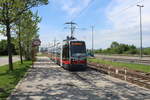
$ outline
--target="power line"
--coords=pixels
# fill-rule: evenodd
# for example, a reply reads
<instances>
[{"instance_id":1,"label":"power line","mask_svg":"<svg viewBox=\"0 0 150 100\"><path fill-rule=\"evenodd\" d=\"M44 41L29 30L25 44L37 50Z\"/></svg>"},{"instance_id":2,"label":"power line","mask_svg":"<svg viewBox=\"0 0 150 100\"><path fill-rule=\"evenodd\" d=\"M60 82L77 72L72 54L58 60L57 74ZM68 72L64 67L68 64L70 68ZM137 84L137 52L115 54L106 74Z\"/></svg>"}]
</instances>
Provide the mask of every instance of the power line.
<instances>
[{"instance_id":1,"label":"power line","mask_svg":"<svg viewBox=\"0 0 150 100\"><path fill-rule=\"evenodd\" d=\"M117 15L117 16L124 12L125 11L131 8L132 7L133 7L139 3L144 2L146 0L141 0L137 2L132 4L125 8L116 13L117 14L112 15L111 16L111 17L115 17Z\"/></svg>"},{"instance_id":2,"label":"power line","mask_svg":"<svg viewBox=\"0 0 150 100\"><path fill-rule=\"evenodd\" d=\"M91 0L87 5L87 6L80 11L81 12L77 14L72 20L73 21L85 12L87 8L88 9L90 7L95 0Z\"/></svg>"},{"instance_id":3,"label":"power line","mask_svg":"<svg viewBox=\"0 0 150 100\"><path fill-rule=\"evenodd\" d=\"M116 14L117 16L121 14L123 12L131 8L132 7L133 7L139 3L143 2L144 1L146 0L139 0L141 1L136 0L138 1L136 2L121 10L117 13L111 16L111 17L115 17ZM73 21L77 18L81 16L86 10L87 9L90 7L95 0L91 0L85 8L80 11L81 12L77 14L72 20Z\"/></svg>"}]
</instances>

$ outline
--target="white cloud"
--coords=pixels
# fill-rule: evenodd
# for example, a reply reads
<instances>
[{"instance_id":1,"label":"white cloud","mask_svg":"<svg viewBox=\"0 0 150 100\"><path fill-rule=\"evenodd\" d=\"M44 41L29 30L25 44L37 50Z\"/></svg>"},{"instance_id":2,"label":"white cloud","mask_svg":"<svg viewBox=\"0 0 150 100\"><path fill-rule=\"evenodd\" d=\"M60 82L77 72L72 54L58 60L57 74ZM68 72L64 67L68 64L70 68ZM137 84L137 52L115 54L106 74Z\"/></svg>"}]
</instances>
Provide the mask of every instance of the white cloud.
<instances>
[{"instance_id":1,"label":"white cloud","mask_svg":"<svg viewBox=\"0 0 150 100\"><path fill-rule=\"evenodd\" d=\"M94 33L94 47L97 48L105 48L109 47L112 41L116 41L120 43L133 44L139 47L140 42L139 38L139 8L134 3L139 1L144 1L140 4L144 4L144 8L142 8L142 13L143 33L143 46L146 47L150 47L150 42L149 44L150 36L150 11L149 13L150 5L150 1L148 0L144 0L146 1L140 0L111 0L109 4L106 8L105 13L108 20L107 21L109 26L111 25L110 29L104 29L96 30ZM55 0L54 2L60 5L60 8L67 13L70 18L72 18L82 11L88 4L91 0ZM76 36L80 39L85 40L86 40L88 49L89 48L91 48L91 30L86 30L88 31L82 31L82 35L81 32L77 32ZM65 38L66 34L65 33L67 32L58 31L54 31L54 28L53 31L50 32L56 34L62 34L59 36L60 40L61 40ZM49 37L42 35L44 37L40 37L44 39L46 38L49 39ZM51 29L47 28L43 30L49 30ZM55 37L52 33L51 37Z\"/></svg>"},{"instance_id":2,"label":"white cloud","mask_svg":"<svg viewBox=\"0 0 150 100\"><path fill-rule=\"evenodd\" d=\"M60 42L61 41L65 38L64 35L65 37L65 33L62 31L64 30L54 29L52 27L45 24L39 24L40 30L43 30L39 32L43 34L40 34L40 38L42 42L42 45L45 45L53 42L55 38ZM59 33L59 37L58 35Z\"/></svg>"},{"instance_id":3,"label":"white cloud","mask_svg":"<svg viewBox=\"0 0 150 100\"><path fill-rule=\"evenodd\" d=\"M79 12L80 13L84 8L88 6L88 4L92 1L90 0L55 0L54 2L60 5L61 9L64 11L68 14L70 19L74 19L72 18L76 17L76 14L77 16Z\"/></svg>"},{"instance_id":4,"label":"white cloud","mask_svg":"<svg viewBox=\"0 0 150 100\"><path fill-rule=\"evenodd\" d=\"M107 29L96 31L95 38L95 47L98 48L104 48L108 47L111 43L113 41L117 41L121 43L133 44L139 47L140 42L139 38L139 9L136 5L133 5L135 1L136 0L113 0L108 6L106 9L106 16L111 24L112 24L112 28L111 29ZM146 47L150 47L149 40L150 42L150 11L149 13L150 6L150 2L149 0L146 0L140 4L143 4L144 6L144 8L142 8L142 15L143 33L143 46ZM129 8L127 9L126 9L123 8ZM122 12L122 9L125 9L123 10Z\"/></svg>"}]
</instances>

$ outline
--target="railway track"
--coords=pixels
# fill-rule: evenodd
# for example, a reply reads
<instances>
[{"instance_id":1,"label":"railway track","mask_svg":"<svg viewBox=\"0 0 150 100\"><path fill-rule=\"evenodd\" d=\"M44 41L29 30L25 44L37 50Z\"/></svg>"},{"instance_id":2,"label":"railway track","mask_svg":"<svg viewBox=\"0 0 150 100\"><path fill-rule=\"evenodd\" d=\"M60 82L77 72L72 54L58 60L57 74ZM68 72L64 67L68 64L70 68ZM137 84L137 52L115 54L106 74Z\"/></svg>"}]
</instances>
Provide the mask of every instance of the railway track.
<instances>
[{"instance_id":1,"label":"railway track","mask_svg":"<svg viewBox=\"0 0 150 100\"><path fill-rule=\"evenodd\" d=\"M126 68L115 68L111 66L100 64L92 63L88 62L88 64L89 68L93 69L97 71L100 71L111 76L127 81L131 83L133 83L139 85L143 87L145 87L149 89L150 89L150 73L142 73L144 72L130 70Z\"/></svg>"},{"instance_id":2,"label":"railway track","mask_svg":"<svg viewBox=\"0 0 150 100\"><path fill-rule=\"evenodd\" d=\"M90 63L89 61L88 65L90 68L100 71L111 76L127 81L131 83L136 84L140 86L145 87L149 89L150 89L150 73L146 73L138 71L135 71L124 68L114 68L114 67L102 64Z\"/></svg>"}]
</instances>

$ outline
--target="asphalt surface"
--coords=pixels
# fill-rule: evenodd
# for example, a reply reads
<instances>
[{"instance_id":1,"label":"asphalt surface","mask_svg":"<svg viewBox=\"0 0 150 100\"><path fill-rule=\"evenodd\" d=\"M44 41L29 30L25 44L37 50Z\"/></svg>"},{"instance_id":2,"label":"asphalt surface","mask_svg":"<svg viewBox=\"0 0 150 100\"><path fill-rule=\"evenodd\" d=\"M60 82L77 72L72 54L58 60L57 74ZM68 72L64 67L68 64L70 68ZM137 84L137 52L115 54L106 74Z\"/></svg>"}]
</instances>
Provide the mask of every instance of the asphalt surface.
<instances>
[{"instance_id":1,"label":"asphalt surface","mask_svg":"<svg viewBox=\"0 0 150 100\"><path fill-rule=\"evenodd\" d=\"M130 56L112 56L114 55L111 56L107 55L103 55L95 54L96 57L109 58L116 58L120 59L118 58L125 59L132 59L130 60L134 59L137 60L142 59L140 57ZM143 57L142 60L149 60L150 62L150 57Z\"/></svg>"},{"instance_id":2,"label":"asphalt surface","mask_svg":"<svg viewBox=\"0 0 150 100\"><path fill-rule=\"evenodd\" d=\"M115 56L103 55L95 54L95 57L98 58L111 61L117 62L121 62L132 63L139 64L150 65L150 57L144 57L141 59L140 57L128 56Z\"/></svg>"},{"instance_id":3,"label":"asphalt surface","mask_svg":"<svg viewBox=\"0 0 150 100\"><path fill-rule=\"evenodd\" d=\"M0 66L8 64L8 57L0 57ZM13 62L19 61L21 59L17 56L14 56L13 58Z\"/></svg>"},{"instance_id":4,"label":"asphalt surface","mask_svg":"<svg viewBox=\"0 0 150 100\"><path fill-rule=\"evenodd\" d=\"M49 60L49 59L45 57L40 57L42 58L38 58L38 62L34 65L34 68L30 69L24 79L18 84L16 88L9 97L8 100L150 100L150 90L143 88L124 81L112 77L97 71L90 69L85 70L87 71L70 72L64 69L50 61Z\"/></svg>"}]
</instances>

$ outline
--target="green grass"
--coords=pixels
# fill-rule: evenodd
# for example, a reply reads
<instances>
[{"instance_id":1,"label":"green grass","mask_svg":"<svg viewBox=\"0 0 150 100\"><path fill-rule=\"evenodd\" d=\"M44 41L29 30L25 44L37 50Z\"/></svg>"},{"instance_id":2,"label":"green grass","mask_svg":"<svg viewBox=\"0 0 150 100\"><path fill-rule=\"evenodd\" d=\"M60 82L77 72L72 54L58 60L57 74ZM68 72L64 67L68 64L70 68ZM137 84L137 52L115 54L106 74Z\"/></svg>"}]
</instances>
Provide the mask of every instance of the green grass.
<instances>
[{"instance_id":1,"label":"green grass","mask_svg":"<svg viewBox=\"0 0 150 100\"><path fill-rule=\"evenodd\" d=\"M93 62L102 64L111 65L114 67L125 67L130 69L135 70L146 72L150 72L150 65L136 64L130 63L116 62L109 61L100 59L93 58L89 58L88 60L89 62Z\"/></svg>"},{"instance_id":2,"label":"green grass","mask_svg":"<svg viewBox=\"0 0 150 100\"><path fill-rule=\"evenodd\" d=\"M7 56L1 56L0 54L0 58L9 57Z\"/></svg>"},{"instance_id":3,"label":"green grass","mask_svg":"<svg viewBox=\"0 0 150 100\"><path fill-rule=\"evenodd\" d=\"M24 64L20 64L20 61L16 62L14 64L14 71L12 72L8 71L8 65L2 66L0 66L0 92L1 90L0 94L0 100L2 99L3 100L4 100L8 97L11 92L15 87L17 84L23 77L26 72L30 67L31 65L31 61L24 61Z\"/></svg>"},{"instance_id":4,"label":"green grass","mask_svg":"<svg viewBox=\"0 0 150 100\"><path fill-rule=\"evenodd\" d=\"M41 57L46 56L42 53L37 53L37 55L35 56Z\"/></svg>"}]
</instances>

